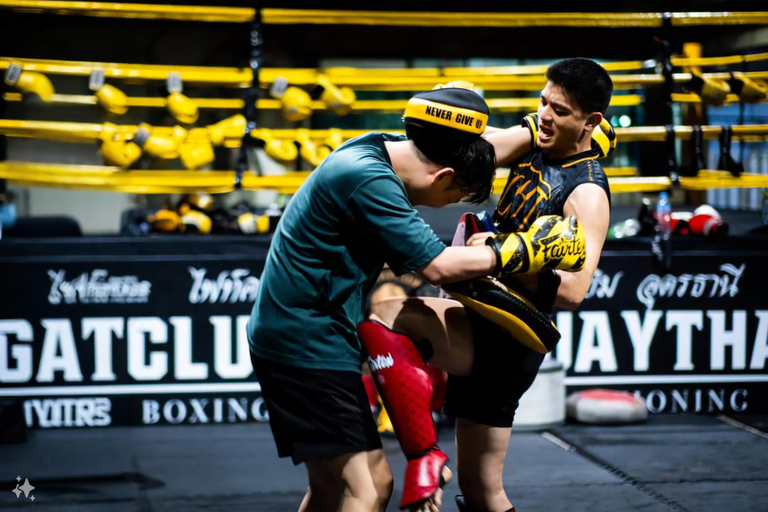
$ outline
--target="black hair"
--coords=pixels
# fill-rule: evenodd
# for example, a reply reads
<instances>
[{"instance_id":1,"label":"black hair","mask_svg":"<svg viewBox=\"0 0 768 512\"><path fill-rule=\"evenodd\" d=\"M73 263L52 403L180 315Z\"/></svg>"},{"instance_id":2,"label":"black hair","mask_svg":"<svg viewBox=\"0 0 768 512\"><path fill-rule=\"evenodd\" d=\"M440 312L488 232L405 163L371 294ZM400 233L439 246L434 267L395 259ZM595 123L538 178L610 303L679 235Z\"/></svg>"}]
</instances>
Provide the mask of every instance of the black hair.
<instances>
[{"instance_id":1,"label":"black hair","mask_svg":"<svg viewBox=\"0 0 768 512\"><path fill-rule=\"evenodd\" d=\"M604 114L608 107L613 90L613 83L606 70L599 64L591 60L583 58L569 58L554 63L546 70L546 79L561 88L569 100L573 101L584 113L589 114L593 112Z\"/></svg>"},{"instance_id":2,"label":"black hair","mask_svg":"<svg viewBox=\"0 0 768 512\"><path fill-rule=\"evenodd\" d=\"M419 151L432 163L453 169L455 181L459 188L467 194L469 203L480 203L486 200L490 195L495 174L496 160L494 147L485 139L472 134L463 133L453 129L434 125L430 123L406 122L406 136L413 141Z\"/></svg>"}]
</instances>

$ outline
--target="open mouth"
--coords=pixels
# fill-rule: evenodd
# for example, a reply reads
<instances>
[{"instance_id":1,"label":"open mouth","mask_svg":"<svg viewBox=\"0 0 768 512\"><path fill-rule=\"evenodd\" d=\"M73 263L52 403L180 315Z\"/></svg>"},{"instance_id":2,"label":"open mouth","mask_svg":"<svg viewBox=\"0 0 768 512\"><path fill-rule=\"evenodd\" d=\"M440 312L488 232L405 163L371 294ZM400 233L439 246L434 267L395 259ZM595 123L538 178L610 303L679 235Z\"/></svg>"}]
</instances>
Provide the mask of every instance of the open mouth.
<instances>
[{"instance_id":1,"label":"open mouth","mask_svg":"<svg viewBox=\"0 0 768 512\"><path fill-rule=\"evenodd\" d=\"M538 136L540 143L546 143L550 141L554 134L553 130L540 125Z\"/></svg>"}]
</instances>

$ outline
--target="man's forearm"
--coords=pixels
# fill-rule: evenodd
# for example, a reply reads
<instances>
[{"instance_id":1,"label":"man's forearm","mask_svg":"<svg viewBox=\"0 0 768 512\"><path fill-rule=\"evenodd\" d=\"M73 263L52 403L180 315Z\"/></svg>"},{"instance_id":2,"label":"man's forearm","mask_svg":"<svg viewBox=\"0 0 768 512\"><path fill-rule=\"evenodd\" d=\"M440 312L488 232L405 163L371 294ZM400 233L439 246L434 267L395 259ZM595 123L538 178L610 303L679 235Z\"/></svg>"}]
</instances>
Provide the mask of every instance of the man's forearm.
<instances>
[{"instance_id":1,"label":"man's forearm","mask_svg":"<svg viewBox=\"0 0 768 512\"><path fill-rule=\"evenodd\" d=\"M492 274L496 268L496 255L491 247L484 245L471 247L448 247L419 272L431 283L436 285L456 282Z\"/></svg>"}]
</instances>

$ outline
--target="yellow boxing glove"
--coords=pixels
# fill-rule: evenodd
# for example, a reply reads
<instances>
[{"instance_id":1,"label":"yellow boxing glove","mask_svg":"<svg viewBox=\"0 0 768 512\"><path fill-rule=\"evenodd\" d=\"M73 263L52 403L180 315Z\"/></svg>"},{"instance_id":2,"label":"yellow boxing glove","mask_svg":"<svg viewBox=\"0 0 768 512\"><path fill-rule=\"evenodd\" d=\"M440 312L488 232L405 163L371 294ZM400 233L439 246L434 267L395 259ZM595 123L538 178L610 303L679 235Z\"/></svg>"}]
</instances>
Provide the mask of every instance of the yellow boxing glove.
<instances>
[{"instance_id":1,"label":"yellow boxing glove","mask_svg":"<svg viewBox=\"0 0 768 512\"><path fill-rule=\"evenodd\" d=\"M272 134L271 130L267 129L259 129L251 132L252 137L262 141L264 145L264 150L267 156L284 165L292 165L298 156L298 150L294 142L289 140L275 138Z\"/></svg>"},{"instance_id":2,"label":"yellow boxing glove","mask_svg":"<svg viewBox=\"0 0 768 512\"><path fill-rule=\"evenodd\" d=\"M546 270L580 271L586 262L586 242L580 222L574 216L567 219L553 215L539 217L527 232L520 233L500 234L488 238L486 244L492 247L497 257L497 275L506 275L518 273L536 273Z\"/></svg>"},{"instance_id":3,"label":"yellow boxing glove","mask_svg":"<svg viewBox=\"0 0 768 512\"><path fill-rule=\"evenodd\" d=\"M303 159L310 163L314 167L318 167L327 156L331 153L331 149L329 147L317 145L312 139L309 130L305 129L298 129L296 132L296 140L300 145L299 153Z\"/></svg>"},{"instance_id":4,"label":"yellow boxing glove","mask_svg":"<svg viewBox=\"0 0 768 512\"><path fill-rule=\"evenodd\" d=\"M215 157L213 146L211 142L206 139L191 140L187 139L178 149L179 156L183 164L186 169L198 169L212 163Z\"/></svg>"},{"instance_id":5,"label":"yellow boxing glove","mask_svg":"<svg viewBox=\"0 0 768 512\"><path fill-rule=\"evenodd\" d=\"M189 98L182 94L182 82L179 73L171 72L167 78L167 86L169 94L167 98L167 107L170 113L180 122L186 124L192 124L196 122L199 116L198 106Z\"/></svg>"},{"instance_id":6,"label":"yellow boxing glove","mask_svg":"<svg viewBox=\"0 0 768 512\"><path fill-rule=\"evenodd\" d=\"M138 124L138 126L133 138L133 142L143 149L143 151L151 155L170 159L179 157L178 148L186 138L188 133L183 127L176 125L169 130L164 128L153 127L145 123Z\"/></svg>"},{"instance_id":7,"label":"yellow boxing glove","mask_svg":"<svg viewBox=\"0 0 768 512\"><path fill-rule=\"evenodd\" d=\"M246 127L246 118L241 114L237 114L212 125L207 126L208 134L210 139L213 144L218 146L223 144L229 140L242 138Z\"/></svg>"},{"instance_id":8,"label":"yellow boxing glove","mask_svg":"<svg viewBox=\"0 0 768 512\"><path fill-rule=\"evenodd\" d=\"M110 114L115 115L122 115L126 113L128 109L127 102L127 95L112 85L105 83L105 71L102 69L96 69L91 72L89 80L89 88L94 91L94 94L97 99L97 103Z\"/></svg>"},{"instance_id":9,"label":"yellow boxing glove","mask_svg":"<svg viewBox=\"0 0 768 512\"><path fill-rule=\"evenodd\" d=\"M692 79L683 85L684 88L699 95L703 103L708 105L719 106L724 105L728 95L731 91L730 85L726 82L713 79L704 75L699 72L692 72Z\"/></svg>"},{"instance_id":10,"label":"yellow boxing glove","mask_svg":"<svg viewBox=\"0 0 768 512\"><path fill-rule=\"evenodd\" d=\"M531 151L538 146L538 117L537 113L530 113L523 117L521 122L521 126L526 127L529 131L531 135Z\"/></svg>"},{"instance_id":11,"label":"yellow boxing glove","mask_svg":"<svg viewBox=\"0 0 768 512\"><path fill-rule=\"evenodd\" d=\"M11 63L7 68L4 79L5 83L16 88L26 95L31 95L44 102L49 102L54 93L54 89L52 84L46 75L38 72L24 70L20 65Z\"/></svg>"},{"instance_id":12,"label":"yellow boxing glove","mask_svg":"<svg viewBox=\"0 0 768 512\"><path fill-rule=\"evenodd\" d=\"M591 148L597 152L600 158L606 157L616 148L617 142L617 138L616 133L613 127L607 119L604 117L600 124L593 129L591 140ZM522 118L521 125L529 130L531 137L531 150L537 147L539 119L537 113L530 113Z\"/></svg>"},{"instance_id":13,"label":"yellow boxing glove","mask_svg":"<svg viewBox=\"0 0 768 512\"><path fill-rule=\"evenodd\" d=\"M356 95L352 89L348 87L337 87L324 75L319 75L317 79L317 84L322 90L320 98L330 110L339 115L343 116L348 114L352 111L353 105L356 99Z\"/></svg>"},{"instance_id":14,"label":"yellow boxing glove","mask_svg":"<svg viewBox=\"0 0 768 512\"><path fill-rule=\"evenodd\" d=\"M755 81L747 77L742 73L732 73L732 77L729 83L730 88L732 92L738 95L740 100L746 103L758 103L764 101L768 98L768 85L760 81Z\"/></svg>"},{"instance_id":15,"label":"yellow boxing glove","mask_svg":"<svg viewBox=\"0 0 768 512\"><path fill-rule=\"evenodd\" d=\"M616 132L610 122L605 118L603 118L600 124L592 130L591 145L592 149L598 153L600 159L607 156L616 148L617 140Z\"/></svg>"},{"instance_id":16,"label":"yellow boxing glove","mask_svg":"<svg viewBox=\"0 0 768 512\"><path fill-rule=\"evenodd\" d=\"M115 166L123 168L127 168L139 159L142 153L142 149L135 142L131 141L119 140L117 133L117 126L110 123L103 123L100 137L101 141L100 154L107 165Z\"/></svg>"}]
</instances>

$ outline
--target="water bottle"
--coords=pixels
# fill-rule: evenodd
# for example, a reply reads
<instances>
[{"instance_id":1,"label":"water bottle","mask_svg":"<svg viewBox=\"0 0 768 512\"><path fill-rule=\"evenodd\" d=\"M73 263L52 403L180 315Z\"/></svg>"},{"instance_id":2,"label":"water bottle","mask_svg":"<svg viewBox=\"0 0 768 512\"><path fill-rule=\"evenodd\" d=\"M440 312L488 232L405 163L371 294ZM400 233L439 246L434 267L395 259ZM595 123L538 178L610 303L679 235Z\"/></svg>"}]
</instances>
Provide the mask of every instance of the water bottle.
<instances>
[{"instance_id":1,"label":"water bottle","mask_svg":"<svg viewBox=\"0 0 768 512\"><path fill-rule=\"evenodd\" d=\"M669 240L672 231L671 226L671 207L669 201L667 192L661 192L659 195L659 199L656 206L656 220L659 234L663 240Z\"/></svg>"},{"instance_id":2,"label":"water bottle","mask_svg":"<svg viewBox=\"0 0 768 512\"><path fill-rule=\"evenodd\" d=\"M657 203L654 217L656 221L656 232L651 243L651 248L657 264L661 266L660 271L668 271L671 266L671 209L667 193L661 192Z\"/></svg>"}]
</instances>

